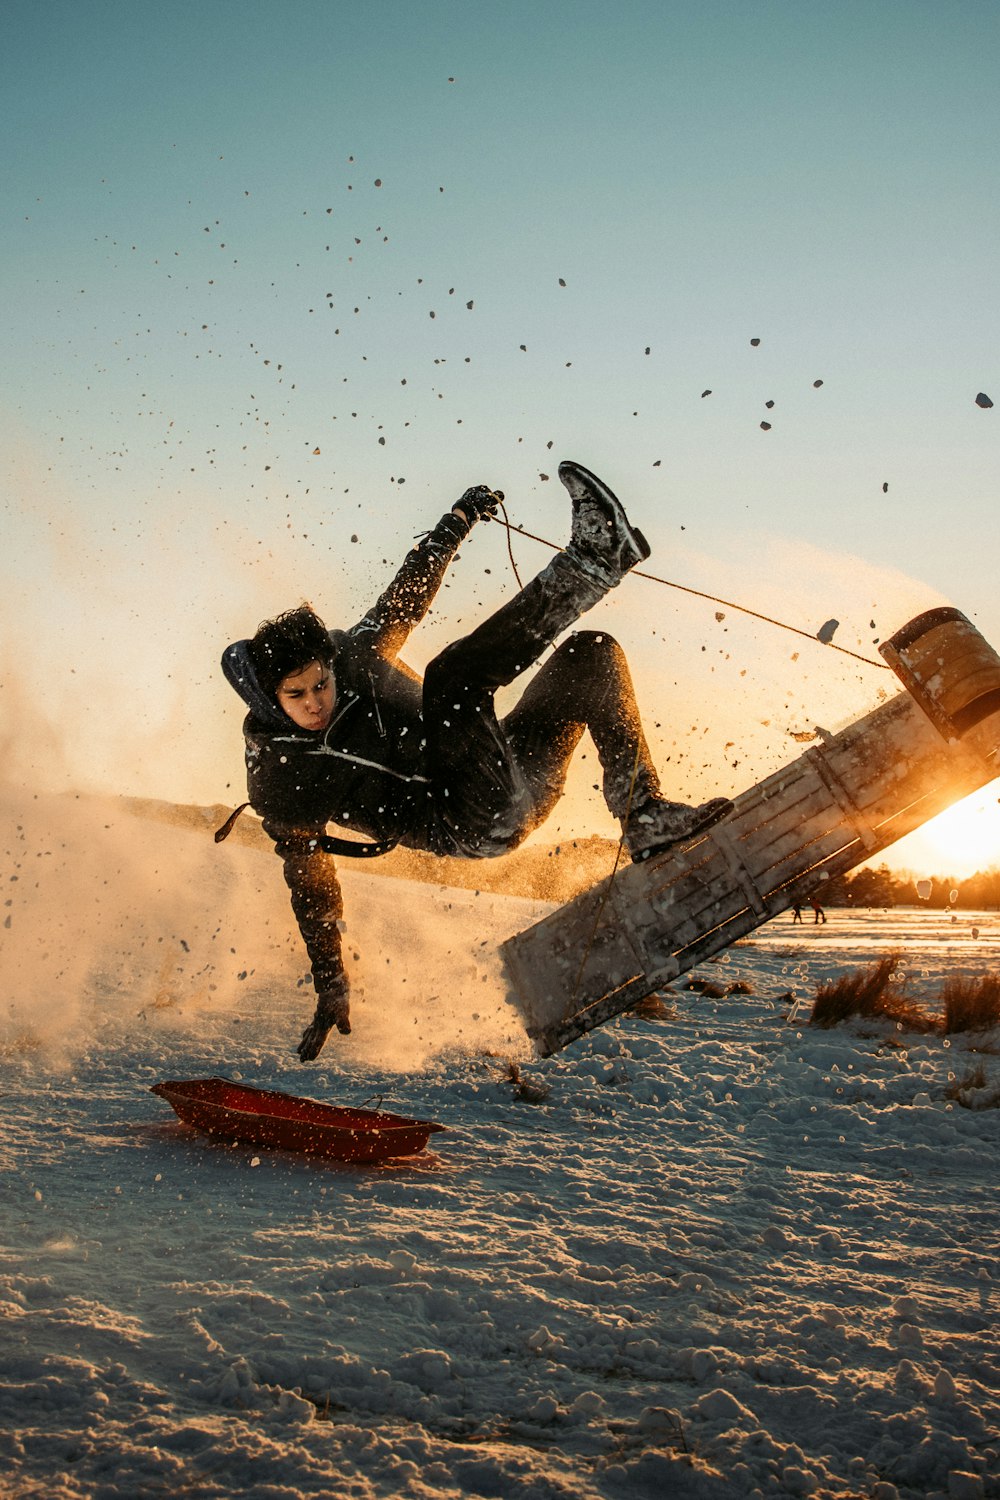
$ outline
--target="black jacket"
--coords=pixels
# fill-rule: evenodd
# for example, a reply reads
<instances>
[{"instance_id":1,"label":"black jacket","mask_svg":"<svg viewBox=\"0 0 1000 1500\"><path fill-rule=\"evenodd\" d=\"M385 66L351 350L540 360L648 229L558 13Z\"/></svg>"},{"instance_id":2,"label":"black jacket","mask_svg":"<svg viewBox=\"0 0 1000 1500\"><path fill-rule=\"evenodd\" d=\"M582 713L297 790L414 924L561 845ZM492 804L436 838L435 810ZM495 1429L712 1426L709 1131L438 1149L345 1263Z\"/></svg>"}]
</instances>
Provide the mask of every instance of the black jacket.
<instances>
[{"instance_id":1,"label":"black jacket","mask_svg":"<svg viewBox=\"0 0 1000 1500\"><path fill-rule=\"evenodd\" d=\"M352 629L329 631L335 690L334 716L328 729L314 733L297 727L258 684L246 639L230 646L222 656L223 673L251 710L244 723L249 800L283 860L293 908L310 958L316 990L347 989L341 947L342 898L333 857L320 846L328 823L381 842L399 841L424 848L429 812L428 780L424 769L420 677L397 659L400 648L428 610L449 564L470 527L451 512L412 549L393 580L371 610Z\"/></svg>"}]
</instances>

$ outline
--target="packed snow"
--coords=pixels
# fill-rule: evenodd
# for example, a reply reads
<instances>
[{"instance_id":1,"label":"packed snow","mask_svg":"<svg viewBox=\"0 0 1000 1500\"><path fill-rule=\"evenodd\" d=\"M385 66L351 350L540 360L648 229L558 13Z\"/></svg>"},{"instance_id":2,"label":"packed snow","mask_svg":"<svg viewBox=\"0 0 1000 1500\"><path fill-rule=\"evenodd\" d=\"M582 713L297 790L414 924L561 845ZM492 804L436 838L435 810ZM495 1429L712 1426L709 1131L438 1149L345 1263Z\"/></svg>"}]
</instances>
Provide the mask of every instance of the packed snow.
<instances>
[{"instance_id":1,"label":"packed snow","mask_svg":"<svg viewBox=\"0 0 1000 1500\"><path fill-rule=\"evenodd\" d=\"M0 1492L9 1497L409 1497L452 1496L710 1500L731 1496L1000 1497L1000 1353L997 1336L1000 1223L996 1195L1000 1036L911 1035L887 1023L811 1029L808 1008L817 984L902 946L912 997L932 1007L945 977L1000 968L1000 914L830 911L825 926L779 918L692 976L727 992L713 999L679 981L650 1015L621 1018L548 1060L535 1058L495 962L497 942L545 914L540 903L346 872L347 939L356 977L353 1031L304 1068L293 1051L313 1003L277 860L270 853L134 818L113 800L3 798L0 1204ZM217 1074L347 1105L374 1102L445 1125L424 1153L373 1169L216 1143L180 1124L150 1085Z\"/></svg>"}]
</instances>

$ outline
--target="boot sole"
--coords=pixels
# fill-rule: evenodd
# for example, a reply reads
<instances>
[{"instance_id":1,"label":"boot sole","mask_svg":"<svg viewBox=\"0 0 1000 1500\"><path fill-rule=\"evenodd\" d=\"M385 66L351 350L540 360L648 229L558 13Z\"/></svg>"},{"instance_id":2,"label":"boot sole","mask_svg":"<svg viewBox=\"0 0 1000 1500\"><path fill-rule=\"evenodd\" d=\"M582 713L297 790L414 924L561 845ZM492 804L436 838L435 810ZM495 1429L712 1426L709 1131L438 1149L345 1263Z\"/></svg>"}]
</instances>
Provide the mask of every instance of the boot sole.
<instances>
[{"instance_id":1,"label":"boot sole","mask_svg":"<svg viewBox=\"0 0 1000 1500\"><path fill-rule=\"evenodd\" d=\"M593 498L597 499L605 509L616 528L633 549L636 555L634 564L646 560L650 555L651 549L643 533L631 524L622 504L606 484L583 466L572 461L564 461L559 464L558 472L560 480L568 491L572 500L576 501L573 488L574 481Z\"/></svg>"}]
</instances>

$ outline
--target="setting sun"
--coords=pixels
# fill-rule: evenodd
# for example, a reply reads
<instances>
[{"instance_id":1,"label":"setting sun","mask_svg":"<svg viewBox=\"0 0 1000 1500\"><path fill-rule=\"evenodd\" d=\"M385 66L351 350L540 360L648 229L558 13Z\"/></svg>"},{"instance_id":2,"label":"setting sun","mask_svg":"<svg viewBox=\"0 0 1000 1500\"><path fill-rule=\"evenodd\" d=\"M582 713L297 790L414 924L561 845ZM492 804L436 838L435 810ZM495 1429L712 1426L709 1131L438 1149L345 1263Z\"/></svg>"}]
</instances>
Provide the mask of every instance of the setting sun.
<instances>
[{"instance_id":1,"label":"setting sun","mask_svg":"<svg viewBox=\"0 0 1000 1500\"><path fill-rule=\"evenodd\" d=\"M931 820L922 828L892 847L890 863L897 868L904 868L926 875L951 875L959 879L1000 866L1000 800L996 782L964 799Z\"/></svg>"}]
</instances>

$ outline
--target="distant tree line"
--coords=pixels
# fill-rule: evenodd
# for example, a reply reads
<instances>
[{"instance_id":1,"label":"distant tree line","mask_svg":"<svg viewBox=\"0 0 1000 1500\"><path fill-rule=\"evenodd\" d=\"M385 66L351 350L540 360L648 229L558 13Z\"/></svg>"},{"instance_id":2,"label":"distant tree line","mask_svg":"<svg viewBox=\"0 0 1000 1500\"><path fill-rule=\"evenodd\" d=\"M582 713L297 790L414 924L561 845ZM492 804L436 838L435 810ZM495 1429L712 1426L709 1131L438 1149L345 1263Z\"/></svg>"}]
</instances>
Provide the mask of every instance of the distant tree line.
<instances>
[{"instance_id":1,"label":"distant tree line","mask_svg":"<svg viewBox=\"0 0 1000 1500\"><path fill-rule=\"evenodd\" d=\"M821 904L835 907L884 908L901 905L942 909L955 906L970 909L1000 909L1000 869L978 872L964 880L943 876L922 878L902 873L896 875L883 863L875 868L864 867L828 881L815 892Z\"/></svg>"}]
</instances>

